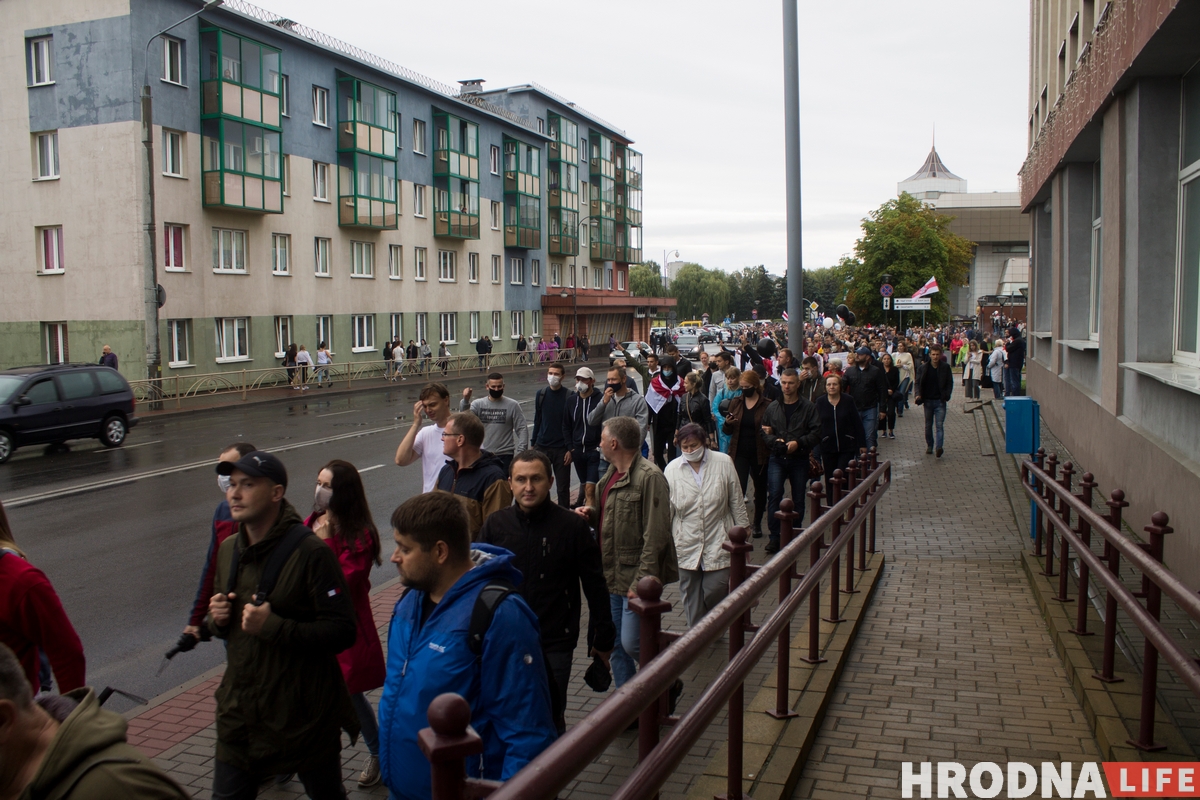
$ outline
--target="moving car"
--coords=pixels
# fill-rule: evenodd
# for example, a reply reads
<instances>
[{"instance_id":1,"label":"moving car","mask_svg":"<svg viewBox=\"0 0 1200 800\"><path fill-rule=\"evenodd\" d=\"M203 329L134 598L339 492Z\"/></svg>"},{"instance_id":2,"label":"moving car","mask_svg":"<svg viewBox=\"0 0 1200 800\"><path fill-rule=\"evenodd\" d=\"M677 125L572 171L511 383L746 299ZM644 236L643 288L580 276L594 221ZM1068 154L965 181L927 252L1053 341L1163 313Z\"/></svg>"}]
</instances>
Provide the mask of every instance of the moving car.
<instances>
[{"instance_id":1,"label":"moving car","mask_svg":"<svg viewBox=\"0 0 1200 800\"><path fill-rule=\"evenodd\" d=\"M648 353L652 352L648 343L636 341L626 341L618 344L618 349L611 352L609 356L610 365L618 358L623 358L625 357L622 351L628 351L635 359L641 363L646 363L646 358L643 352Z\"/></svg>"},{"instance_id":2,"label":"moving car","mask_svg":"<svg viewBox=\"0 0 1200 800\"><path fill-rule=\"evenodd\" d=\"M73 439L98 438L106 447L117 447L124 443L128 431L139 422L134 414L136 401L128 383L120 373L108 367L85 364L62 364L21 367L0 371L0 463L6 462L19 447L40 444L59 444Z\"/></svg>"}]
</instances>

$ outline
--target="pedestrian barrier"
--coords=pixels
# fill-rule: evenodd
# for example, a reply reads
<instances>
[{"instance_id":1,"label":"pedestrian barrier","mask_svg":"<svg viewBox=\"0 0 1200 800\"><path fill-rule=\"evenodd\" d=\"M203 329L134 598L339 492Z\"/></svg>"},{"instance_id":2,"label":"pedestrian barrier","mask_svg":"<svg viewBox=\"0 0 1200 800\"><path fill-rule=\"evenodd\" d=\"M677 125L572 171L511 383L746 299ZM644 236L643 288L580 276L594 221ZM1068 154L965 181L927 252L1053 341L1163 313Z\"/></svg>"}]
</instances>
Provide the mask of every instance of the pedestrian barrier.
<instances>
[{"instance_id":1,"label":"pedestrian barrier","mask_svg":"<svg viewBox=\"0 0 1200 800\"><path fill-rule=\"evenodd\" d=\"M251 392L294 386L305 386L318 383L345 383L345 388L353 388L354 382L371 379L389 379L389 364L381 359L310 366L306 368L278 366L201 374L179 374L157 379L145 379L129 381L137 402L156 403L173 400L179 409L183 399L205 396L240 393L245 401ZM397 377L414 377L430 379L452 374L456 377L480 370L480 356L476 354L441 357L434 355L427 359L398 359L391 368ZM554 361L571 362L578 360L578 350L564 349L554 350L495 353L484 356L483 368L488 371L526 366L545 366Z\"/></svg>"},{"instance_id":2,"label":"pedestrian barrier","mask_svg":"<svg viewBox=\"0 0 1200 800\"><path fill-rule=\"evenodd\" d=\"M639 733L639 764L612 796L624 800L658 797L656 793L710 725L722 706L728 704L728 799L742 800L744 680L773 642L778 647L776 707L766 713L780 719L796 716L789 691L791 620L807 597L809 604L809 647L801 660L820 664L819 631L822 579L829 574L828 622L840 622L841 595L853 593L853 572L867 570L868 553L876 553L876 507L891 484L891 462L879 463L875 451L833 474L828 505L823 504L824 491L818 482L808 494L813 522L795 537L793 528L796 515L791 498L781 502L781 549L767 564L749 565L748 532L740 526L731 530L723 548L731 554L730 595L685 634L661 630L661 616L672 607L661 599L663 587L656 577L643 577L629 606L641 616L639 673L505 783L466 778L465 759L483 753L483 742L470 726L470 707L459 694L441 694L428 706L429 727L419 732L419 744L431 764L433 800L461 800L488 796L493 800L536 800L553 798L636 719ZM682 716L670 715L668 692L674 681L727 630L729 634L729 661ZM751 610L773 583L778 583L779 606L757 626L750 624ZM795 564L803 553L810 553L809 570L797 575ZM846 588L840 586L842 556L845 560ZM660 725L672 728L660 742ZM857 533L858 566L854 565Z\"/></svg>"},{"instance_id":3,"label":"pedestrian barrier","mask_svg":"<svg viewBox=\"0 0 1200 800\"><path fill-rule=\"evenodd\" d=\"M1093 579L1105 589L1105 599L1102 664L1095 678L1107 684L1124 680L1114 675L1118 607L1125 612L1144 635L1143 672L1138 736L1127 743L1145 752L1166 748L1154 741L1154 733L1159 653L1164 656L1180 680L1200 699L1200 666L1174 641L1160 623L1162 594L1167 594L1194 623L1200 623L1200 597L1162 563L1164 538L1172 532L1167 513L1153 513L1146 543L1137 542L1122 534L1122 510L1129 505L1122 490L1111 491L1107 516L1091 508L1096 485L1092 473L1083 473L1078 494L1071 490L1075 466L1067 461L1059 471L1056 454L1041 450L1021 464L1023 490L1034 503L1034 556L1045 559L1044 576L1059 577L1057 601L1066 603L1072 600L1068 595L1071 551L1078 560L1076 622L1072 634L1088 636L1089 581ZM1140 591L1130 592L1118 574L1122 555L1141 575ZM1103 554L1097 555L1092 549L1092 532L1103 536ZM1055 533L1059 540L1058 569L1055 573Z\"/></svg>"}]
</instances>

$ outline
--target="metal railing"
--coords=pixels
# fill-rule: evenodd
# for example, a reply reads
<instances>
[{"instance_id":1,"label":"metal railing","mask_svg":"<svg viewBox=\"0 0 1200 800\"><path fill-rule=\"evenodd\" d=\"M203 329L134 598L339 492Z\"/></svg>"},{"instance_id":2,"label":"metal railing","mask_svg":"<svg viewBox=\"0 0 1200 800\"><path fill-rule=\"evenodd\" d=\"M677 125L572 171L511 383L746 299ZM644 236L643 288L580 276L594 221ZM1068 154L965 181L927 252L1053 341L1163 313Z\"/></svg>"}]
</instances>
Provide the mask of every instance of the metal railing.
<instances>
[{"instance_id":1,"label":"metal railing","mask_svg":"<svg viewBox=\"0 0 1200 800\"><path fill-rule=\"evenodd\" d=\"M684 634L661 631L661 616L672 607L661 599L663 587L656 577L643 577L629 606L641 617L639 673L514 776L504 783L466 778L465 759L483 752L483 742L470 726L470 707L459 694L442 694L428 708L429 727L419 733L420 746L431 763L432 800L461 800L488 796L494 800L550 800L564 788L636 719L639 723L639 764L612 796L624 800L654 797L724 705L728 707L728 799L742 799L744 681L773 643L777 646L777 706L766 713L781 719L795 716L790 699L791 619L807 597L810 615L808 652L800 659L815 665L824 661L820 654L821 580L829 576L828 622L841 623L841 595L855 593L853 572L867 570L868 553L875 553L876 507L891 484L891 462L878 463L875 451L833 474L829 507L821 503L825 493L818 482L808 494L814 522L793 539L796 514L790 498L781 502L781 550L764 565L750 565L746 557L752 549L745 528L734 528L723 548L731 554L730 595ZM675 680L729 630L729 661L680 718L668 714L668 691ZM780 602L757 628L749 623L752 607L777 582ZM801 575L794 570L798 559L808 551L809 569ZM839 585L844 555L847 586ZM672 726L660 742L660 725ZM748 645L744 639L747 632L755 634ZM854 565L857 533L858 566Z\"/></svg>"},{"instance_id":2,"label":"metal railing","mask_svg":"<svg viewBox=\"0 0 1200 800\"><path fill-rule=\"evenodd\" d=\"M287 367L279 365L266 368L195 374L177 374L157 379L145 379L129 381L137 402L147 403L175 402L176 408L181 408L183 400L199 397L241 393L241 400L247 400L250 393L262 390L339 383L345 383L345 388L353 388L354 381L411 378L434 379L452 374L456 377L480 369L480 356L473 354L438 358L396 360L392 368L383 360L346 362L307 367ZM565 349L557 350L494 353L484 357L483 367L485 371L524 367L544 367L555 361L569 363L578 361L578 351Z\"/></svg>"},{"instance_id":3,"label":"metal railing","mask_svg":"<svg viewBox=\"0 0 1200 800\"><path fill-rule=\"evenodd\" d=\"M1024 460L1021 467L1023 488L1035 505L1034 534L1034 556L1045 558L1043 576L1059 578L1057 601L1068 603L1071 551L1078 560L1076 623L1071 632L1080 636L1093 635L1088 629L1089 580L1093 579L1106 590L1101 669L1093 677L1107 684L1123 680L1114 674L1118 608L1125 612L1144 636L1143 666L1139 734L1127 743L1147 752L1166 748L1154 741L1158 662L1160 652L1182 682L1200 699L1200 665L1172 639L1160 622L1162 594L1169 596L1194 623L1200 623L1200 596L1162 564L1164 537L1172 532L1167 514L1157 511L1144 529L1149 540L1142 544L1122 534L1122 510L1129 505L1122 490L1114 490L1106 504L1110 512L1105 517L1091 507L1096 484L1091 473L1082 474L1079 494L1071 490L1075 466L1067 461L1059 472L1056 454L1039 450L1033 459ZM1119 571L1122 556L1142 575L1140 591L1132 592L1122 582ZM1097 555L1092 549L1092 532L1103 536L1103 555ZM1055 533L1059 541L1059 566L1055 573ZM1144 608L1137 598L1145 598Z\"/></svg>"}]
</instances>

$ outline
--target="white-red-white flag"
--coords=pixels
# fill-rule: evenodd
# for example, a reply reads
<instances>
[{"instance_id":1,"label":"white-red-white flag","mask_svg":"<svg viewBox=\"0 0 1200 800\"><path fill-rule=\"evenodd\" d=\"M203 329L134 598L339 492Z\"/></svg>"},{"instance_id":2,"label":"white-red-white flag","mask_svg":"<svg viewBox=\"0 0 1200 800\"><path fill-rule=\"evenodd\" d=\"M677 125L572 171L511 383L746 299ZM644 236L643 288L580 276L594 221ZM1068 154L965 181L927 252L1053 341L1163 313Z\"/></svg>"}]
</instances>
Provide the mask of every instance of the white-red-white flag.
<instances>
[{"instance_id":1,"label":"white-red-white flag","mask_svg":"<svg viewBox=\"0 0 1200 800\"><path fill-rule=\"evenodd\" d=\"M916 292L912 295L912 299L920 299L939 292L939 288L935 277L931 277L929 281Z\"/></svg>"}]
</instances>

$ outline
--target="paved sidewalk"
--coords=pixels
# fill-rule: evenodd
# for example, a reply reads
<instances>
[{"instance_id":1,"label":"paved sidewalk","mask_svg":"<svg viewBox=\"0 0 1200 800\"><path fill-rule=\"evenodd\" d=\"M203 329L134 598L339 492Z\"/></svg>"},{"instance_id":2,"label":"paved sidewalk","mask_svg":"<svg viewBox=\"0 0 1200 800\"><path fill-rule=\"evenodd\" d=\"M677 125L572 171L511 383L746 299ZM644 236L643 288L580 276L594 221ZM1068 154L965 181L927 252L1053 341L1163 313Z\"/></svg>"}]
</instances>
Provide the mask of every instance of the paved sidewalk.
<instances>
[{"instance_id":1,"label":"paved sidewalk","mask_svg":"<svg viewBox=\"0 0 1200 800\"><path fill-rule=\"evenodd\" d=\"M1019 561L1022 544L993 456L982 456L973 415L964 414L958 387L946 418L946 452L941 460L925 453L923 410L914 406L898 424L896 440L881 441L881 458L892 458L894 483L888 497L888 513L879 515L879 540L888 565L794 796L800 798L898 797L902 761L954 761L970 766L979 761L1079 761L1099 758L1099 750L1041 618Z\"/></svg>"}]
</instances>

